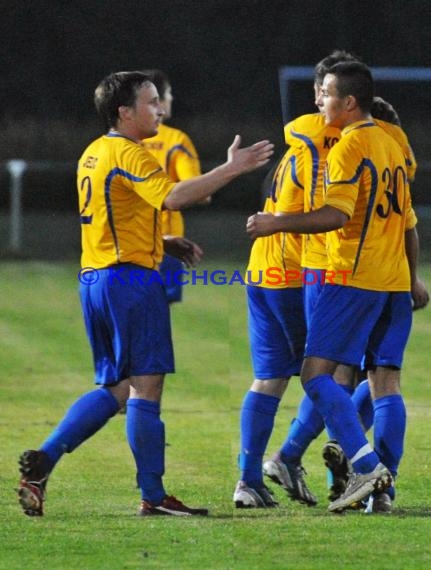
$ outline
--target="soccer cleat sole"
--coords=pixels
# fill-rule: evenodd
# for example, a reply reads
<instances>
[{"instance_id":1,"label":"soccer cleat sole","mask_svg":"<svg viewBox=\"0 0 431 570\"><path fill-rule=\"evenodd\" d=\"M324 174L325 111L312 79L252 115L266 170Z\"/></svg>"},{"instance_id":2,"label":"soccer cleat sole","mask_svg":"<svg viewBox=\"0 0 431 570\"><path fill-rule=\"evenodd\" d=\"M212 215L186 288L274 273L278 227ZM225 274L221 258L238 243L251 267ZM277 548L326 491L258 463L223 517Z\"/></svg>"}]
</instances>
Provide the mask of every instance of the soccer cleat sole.
<instances>
[{"instance_id":1,"label":"soccer cleat sole","mask_svg":"<svg viewBox=\"0 0 431 570\"><path fill-rule=\"evenodd\" d=\"M331 469L337 468L340 469L343 463L343 459L341 458L338 450L329 444L326 444L323 450L322 455L326 466Z\"/></svg>"},{"instance_id":2,"label":"soccer cleat sole","mask_svg":"<svg viewBox=\"0 0 431 570\"><path fill-rule=\"evenodd\" d=\"M43 499L41 499L39 489L33 490L33 486L25 482L21 482L21 487L17 489L18 497L18 501L22 508L24 513L28 516L43 516Z\"/></svg>"},{"instance_id":3,"label":"soccer cleat sole","mask_svg":"<svg viewBox=\"0 0 431 570\"><path fill-rule=\"evenodd\" d=\"M382 492L390 486L392 482L392 477L389 471L374 479L366 482L354 493L344 499L341 498L329 505L328 510L332 512L339 512L352 507L352 505L359 503L365 498L375 491L378 492Z\"/></svg>"}]
</instances>

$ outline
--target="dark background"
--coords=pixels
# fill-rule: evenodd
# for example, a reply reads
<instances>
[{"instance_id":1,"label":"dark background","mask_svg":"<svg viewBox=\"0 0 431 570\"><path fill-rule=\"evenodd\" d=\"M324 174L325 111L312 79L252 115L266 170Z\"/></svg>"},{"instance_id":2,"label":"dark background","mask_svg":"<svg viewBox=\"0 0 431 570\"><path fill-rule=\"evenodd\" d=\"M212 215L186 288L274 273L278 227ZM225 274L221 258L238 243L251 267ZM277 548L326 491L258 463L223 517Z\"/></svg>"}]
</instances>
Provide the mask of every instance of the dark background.
<instances>
[{"instance_id":1,"label":"dark background","mask_svg":"<svg viewBox=\"0 0 431 570\"><path fill-rule=\"evenodd\" d=\"M426 66L430 64L431 3L427 0L364 0L355 2L335 0L157 0L34 0L4 1L0 2L1 11L0 28L3 74L2 113L28 114L62 119L65 115L78 121L93 114L91 92L98 80L110 71L157 66L168 71L178 94L177 115L186 116L210 108L249 119L257 114L272 122L279 117L277 70L280 65L311 65L336 47L352 50L370 65Z\"/></svg>"},{"instance_id":2,"label":"dark background","mask_svg":"<svg viewBox=\"0 0 431 570\"><path fill-rule=\"evenodd\" d=\"M16 121L31 117L41 125L64 121L70 126L90 124L97 134L92 99L93 88L103 76L112 71L158 66L170 74L176 96L174 123L195 132L203 158L213 157L214 137L230 142L233 128L223 128L224 135L219 134L219 124L243 127L248 133L267 131L281 145L281 113L277 70L283 65L313 65L335 48L343 48L354 52L371 66L427 66L431 64L431 2L427 0L364 0L355 2L335 0L157 0L34 0L4 1L0 2L1 13L0 28L2 79L0 114L4 127L12 118ZM215 124L204 133L198 131L199 117L214 118ZM42 156L49 134L41 130L35 156ZM67 156L67 148L56 148L56 156ZM28 153L28 141L23 143L23 152ZM308 103L313 110L311 91Z\"/></svg>"},{"instance_id":3,"label":"dark background","mask_svg":"<svg viewBox=\"0 0 431 570\"><path fill-rule=\"evenodd\" d=\"M431 0L425 0L264 0L117 0L36 0L0 1L0 63L2 71L0 94L0 164L11 158L58 161L46 173L35 168L25 174L24 205L26 209L75 210L76 206L74 179L74 164L86 145L101 132L93 107L93 91L100 79L112 71L159 67L170 75L175 97L172 125L186 130L194 140L205 169L224 159L226 149L238 131L247 145L260 138L271 138L279 154L283 148L282 120L278 74L281 65L311 66L334 49L341 48L355 53L371 66L429 66L431 62ZM430 118L431 86L395 84L382 87L384 94L396 106L416 153L420 166L415 191L417 204L431 204L428 180L430 172ZM230 208L251 212L259 207L263 171L242 179L216 196L212 208ZM299 112L314 112L311 84L298 86L295 107ZM0 209L8 209L8 176L4 168L0 174Z\"/></svg>"}]
</instances>

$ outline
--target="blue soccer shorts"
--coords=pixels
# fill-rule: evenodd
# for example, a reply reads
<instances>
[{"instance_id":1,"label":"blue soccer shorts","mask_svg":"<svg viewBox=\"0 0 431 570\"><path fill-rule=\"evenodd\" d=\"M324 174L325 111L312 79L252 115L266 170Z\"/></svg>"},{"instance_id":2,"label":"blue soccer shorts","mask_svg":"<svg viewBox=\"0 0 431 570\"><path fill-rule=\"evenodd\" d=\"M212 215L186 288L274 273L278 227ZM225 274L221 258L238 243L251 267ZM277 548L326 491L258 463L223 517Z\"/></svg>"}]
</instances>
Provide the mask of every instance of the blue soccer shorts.
<instances>
[{"instance_id":1,"label":"blue soccer shorts","mask_svg":"<svg viewBox=\"0 0 431 570\"><path fill-rule=\"evenodd\" d=\"M326 269L304 269L302 273L303 288L304 306L305 317L307 326L308 328L310 326L311 318L319 297L324 285Z\"/></svg>"},{"instance_id":2,"label":"blue soccer shorts","mask_svg":"<svg viewBox=\"0 0 431 570\"><path fill-rule=\"evenodd\" d=\"M80 297L87 334L92 349L95 371L95 383L102 385L114 385L120 381L134 375L164 374L174 372L174 361L169 308L162 280L158 272L129 263L125 263L99 270L95 274L99 279L91 284L80 284Z\"/></svg>"},{"instance_id":3,"label":"blue soccer shorts","mask_svg":"<svg viewBox=\"0 0 431 570\"><path fill-rule=\"evenodd\" d=\"M308 332L305 353L306 357L318 357L349 365L360 366L365 354L367 366L392 366L401 369L404 352L412 325L412 312L411 295L407 292L380 292L332 284L324 286L314 311Z\"/></svg>"},{"instance_id":4,"label":"blue soccer shorts","mask_svg":"<svg viewBox=\"0 0 431 570\"><path fill-rule=\"evenodd\" d=\"M165 254L159 268L159 272L162 276L166 291L167 297L169 303L180 302L182 301L183 287L181 280L184 267L182 262L178 258Z\"/></svg>"},{"instance_id":5,"label":"blue soccer shorts","mask_svg":"<svg viewBox=\"0 0 431 570\"><path fill-rule=\"evenodd\" d=\"M260 380L284 378L299 374L302 364L306 330L303 306L302 288L272 289L247 285L248 305L248 324L252 364L255 378Z\"/></svg>"}]
</instances>

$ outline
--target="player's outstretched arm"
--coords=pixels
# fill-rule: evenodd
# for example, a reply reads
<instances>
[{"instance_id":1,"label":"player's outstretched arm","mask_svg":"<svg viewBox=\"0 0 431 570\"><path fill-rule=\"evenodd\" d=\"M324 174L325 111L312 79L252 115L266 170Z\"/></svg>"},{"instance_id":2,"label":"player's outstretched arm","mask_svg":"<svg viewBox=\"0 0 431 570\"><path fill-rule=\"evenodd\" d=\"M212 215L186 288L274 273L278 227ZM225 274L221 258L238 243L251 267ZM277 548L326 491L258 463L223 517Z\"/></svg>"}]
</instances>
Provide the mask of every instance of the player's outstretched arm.
<instances>
[{"instance_id":1,"label":"player's outstretched arm","mask_svg":"<svg viewBox=\"0 0 431 570\"><path fill-rule=\"evenodd\" d=\"M248 218L246 229L249 236L253 239L259 237L271 235L278 232L295 233L319 233L341 228L349 219L345 213L331 206L324 206L318 210L305 213L293 214L281 214L275 215L267 213L258 213Z\"/></svg>"},{"instance_id":2,"label":"player's outstretched arm","mask_svg":"<svg viewBox=\"0 0 431 570\"><path fill-rule=\"evenodd\" d=\"M266 164L272 155L274 145L267 140L260 141L248 147L240 148L241 137L237 135L228 150L228 157L225 163L202 175L194 178L177 183L164 201L164 207L168 209L179 210L203 200L217 191L231 181L241 175L254 170Z\"/></svg>"}]
</instances>

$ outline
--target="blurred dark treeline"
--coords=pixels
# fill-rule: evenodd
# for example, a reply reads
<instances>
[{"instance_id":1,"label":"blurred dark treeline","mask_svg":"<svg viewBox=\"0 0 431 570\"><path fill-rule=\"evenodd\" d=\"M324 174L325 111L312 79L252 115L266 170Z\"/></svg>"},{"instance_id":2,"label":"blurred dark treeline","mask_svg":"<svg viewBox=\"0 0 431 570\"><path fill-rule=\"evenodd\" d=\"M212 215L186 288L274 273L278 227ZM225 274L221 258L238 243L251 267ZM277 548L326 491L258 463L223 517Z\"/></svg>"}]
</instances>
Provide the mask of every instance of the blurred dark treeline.
<instances>
[{"instance_id":1,"label":"blurred dark treeline","mask_svg":"<svg viewBox=\"0 0 431 570\"><path fill-rule=\"evenodd\" d=\"M187 131L193 139L206 166L221 161L236 132L240 132L246 145L262 137L273 139L280 153L283 145L278 69L284 65L313 65L335 48L348 49L372 66L429 66L431 62L431 0L364 0L357 2L338 0L157 0L30 0L10 1L0 0L0 61L2 71L0 117L0 162L11 159L75 161L89 141L101 133L92 102L93 90L100 79L111 71L156 67L164 69L171 78L175 98L172 124ZM387 97L394 99L420 162L427 163L431 147L429 139L431 88L394 86ZM25 176L34 191L27 199L34 208L40 202L63 208L75 207L74 172L59 173L54 184L47 174L29 173ZM234 192L223 191L214 204L255 207L260 199L257 191L251 199L247 186L260 184L265 172L241 181ZM302 111L314 111L311 87L300 94ZM7 175L0 173L1 187L5 188ZM1 192L0 206L6 206L7 197ZM420 198L428 193L421 189Z\"/></svg>"}]
</instances>

